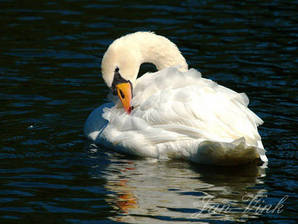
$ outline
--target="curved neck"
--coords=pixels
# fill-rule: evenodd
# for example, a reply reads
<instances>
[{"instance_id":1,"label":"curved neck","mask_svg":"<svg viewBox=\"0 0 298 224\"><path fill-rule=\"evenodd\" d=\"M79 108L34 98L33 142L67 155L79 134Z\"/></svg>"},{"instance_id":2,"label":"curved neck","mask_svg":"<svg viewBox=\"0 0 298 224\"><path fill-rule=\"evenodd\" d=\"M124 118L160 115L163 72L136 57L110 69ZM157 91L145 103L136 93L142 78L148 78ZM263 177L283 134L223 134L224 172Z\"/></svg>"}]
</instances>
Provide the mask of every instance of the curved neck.
<instances>
[{"instance_id":1,"label":"curved neck","mask_svg":"<svg viewBox=\"0 0 298 224\"><path fill-rule=\"evenodd\" d=\"M144 38L139 38L136 44L139 46L140 53L141 57L141 63L151 63L155 65L158 70L173 66L176 66L179 70L184 71L188 71L188 66L185 59L180 52L176 45L166 38L162 36L156 35L152 33L145 33Z\"/></svg>"},{"instance_id":2,"label":"curved neck","mask_svg":"<svg viewBox=\"0 0 298 224\"><path fill-rule=\"evenodd\" d=\"M141 65L143 63L151 63L155 65L158 70L173 66L177 67L181 71L188 71L188 66L185 59L180 52L176 45L166 38L150 32L137 32L135 33L126 35L114 41L109 47L105 53L102 60L102 70L103 78L110 88L112 85L116 68L118 69L120 74L123 79L128 80L134 85Z\"/></svg>"}]
</instances>

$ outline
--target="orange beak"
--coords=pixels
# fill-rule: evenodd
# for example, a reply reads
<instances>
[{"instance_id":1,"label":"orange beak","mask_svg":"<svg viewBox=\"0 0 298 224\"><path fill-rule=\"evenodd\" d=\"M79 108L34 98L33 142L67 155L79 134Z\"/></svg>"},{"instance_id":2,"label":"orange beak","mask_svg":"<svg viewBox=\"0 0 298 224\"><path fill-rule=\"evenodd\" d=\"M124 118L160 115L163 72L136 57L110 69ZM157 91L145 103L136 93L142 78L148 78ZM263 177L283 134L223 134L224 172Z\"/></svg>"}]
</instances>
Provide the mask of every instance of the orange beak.
<instances>
[{"instance_id":1,"label":"orange beak","mask_svg":"<svg viewBox=\"0 0 298 224\"><path fill-rule=\"evenodd\" d=\"M132 88L130 82L126 82L118 84L116 86L117 93L120 100L121 101L125 111L129 114L131 113L132 108L131 104L132 96Z\"/></svg>"}]
</instances>

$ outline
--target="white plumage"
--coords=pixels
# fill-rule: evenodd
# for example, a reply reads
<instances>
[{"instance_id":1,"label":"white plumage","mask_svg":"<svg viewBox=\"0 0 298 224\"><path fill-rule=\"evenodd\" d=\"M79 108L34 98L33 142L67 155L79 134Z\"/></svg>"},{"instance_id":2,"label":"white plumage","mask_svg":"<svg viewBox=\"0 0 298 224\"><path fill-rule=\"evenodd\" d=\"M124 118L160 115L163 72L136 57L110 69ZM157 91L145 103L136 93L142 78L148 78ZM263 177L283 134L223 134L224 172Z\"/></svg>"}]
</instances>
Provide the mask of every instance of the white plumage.
<instances>
[{"instance_id":1,"label":"white plumage","mask_svg":"<svg viewBox=\"0 0 298 224\"><path fill-rule=\"evenodd\" d=\"M202 164L231 165L244 164L260 158L264 162L268 162L257 127L264 122L247 107L249 101L247 96L243 93L239 94L212 81L201 77L201 73L194 69L179 71L178 67L171 66L154 73L147 73L137 80L131 80L134 84L132 103L134 108L130 114L126 113L118 101L115 106L111 104L102 105L91 113L86 122L84 131L86 136L95 142L125 153L146 157L151 157L161 159L173 158L178 159L185 159ZM151 33L150 35L158 36Z\"/></svg>"}]
</instances>

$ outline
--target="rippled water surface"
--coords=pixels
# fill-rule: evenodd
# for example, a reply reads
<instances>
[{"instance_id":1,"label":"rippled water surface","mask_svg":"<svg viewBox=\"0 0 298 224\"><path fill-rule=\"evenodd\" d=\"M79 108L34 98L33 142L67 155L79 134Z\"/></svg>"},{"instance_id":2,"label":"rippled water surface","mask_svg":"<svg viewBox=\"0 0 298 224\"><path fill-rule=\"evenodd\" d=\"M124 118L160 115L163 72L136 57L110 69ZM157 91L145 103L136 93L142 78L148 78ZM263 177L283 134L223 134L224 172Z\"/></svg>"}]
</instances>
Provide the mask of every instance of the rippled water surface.
<instances>
[{"instance_id":1,"label":"rippled water surface","mask_svg":"<svg viewBox=\"0 0 298 224\"><path fill-rule=\"evenodd\" d=\"M1 24L0 47L0 97L1 101L0 122L1 126L0 153L0 223L110 223L117 222L140 223L214 223L238 221L246 221L254 223L297 223L297 75L297 71L298 5L297 1L272 0L268 1L146 1L84 1L80 0L56 1L7 1L0 1ZM269 159L268 169L254 167L220 168L200 166L181 161L163 161L157 162L121 155L92 144L85 139L82 131L85 119L94 108L106 102L108 91L100 77L100 63L102 55L111 41L124 34L140 30L151 30L168 37L178 45L191 67L198 68L204 76L239 92L246 92L250 98L250 107L266 122L259 128Z\"/></svg>"}]
</instances>

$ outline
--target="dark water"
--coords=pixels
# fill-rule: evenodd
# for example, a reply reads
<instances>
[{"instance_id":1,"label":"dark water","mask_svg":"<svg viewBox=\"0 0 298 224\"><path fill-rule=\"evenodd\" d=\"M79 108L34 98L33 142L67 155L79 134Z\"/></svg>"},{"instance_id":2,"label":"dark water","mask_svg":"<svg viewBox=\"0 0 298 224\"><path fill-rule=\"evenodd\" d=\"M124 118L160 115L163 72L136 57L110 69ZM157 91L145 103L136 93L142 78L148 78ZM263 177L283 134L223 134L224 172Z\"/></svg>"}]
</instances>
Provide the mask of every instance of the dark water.
<instances>
[{"instance_id":1,"label":"dark water","mask_svg":"<svg viewBox=\"0 0 298 224\"><path fill-rule=\"evenodd\" d=\"M0 153L0 223L103 223L118 222L141 223L214 223L238 221L247 221L253 223L297 223L297 119L297 74L298 1L261 1L158 1L85 1L79 0L57 1L1 1L0 5L1 20L0 51L0 95L1 103L0 122L1 126ZM242 167L228 169L199 166L180 161L154 162L120 155L91 144L84 138L82 128L89 113L96 107L104 103L108 91L100 77L100 61L105 50L112 40L124 34L140 30L151 30L168 37L178 45L191 67L199 69L204 76L235 90L247 93L250 98L250 106L265 122L260 130L269 160L268 168Z\"/></svg>"}]
</instances>

